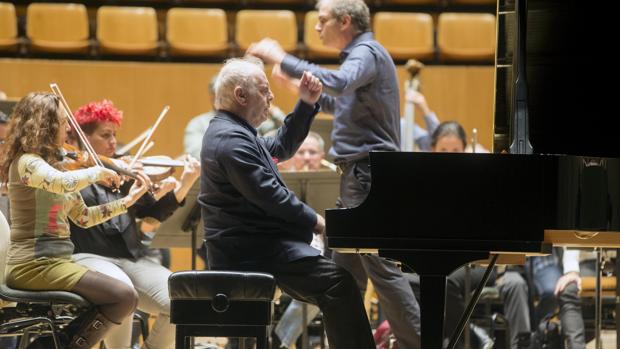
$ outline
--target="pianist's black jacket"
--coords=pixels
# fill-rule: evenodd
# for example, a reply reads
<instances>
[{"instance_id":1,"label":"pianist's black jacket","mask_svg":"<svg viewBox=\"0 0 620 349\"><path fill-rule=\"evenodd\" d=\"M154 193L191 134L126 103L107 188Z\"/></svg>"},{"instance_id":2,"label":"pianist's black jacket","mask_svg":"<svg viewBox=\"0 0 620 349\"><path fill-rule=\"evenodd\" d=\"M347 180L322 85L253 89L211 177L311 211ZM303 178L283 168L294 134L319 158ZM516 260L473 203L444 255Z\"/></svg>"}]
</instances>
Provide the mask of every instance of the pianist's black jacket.
<instances>
[{"instance_id":1,"label":"pianist's black jacket","mask_svg":"<svg viewBox=\"0 0 620 349\"><path fill-rule=\"evenodd\" d=\"M217 111L204 136L201 154L201 192L198 198L202 211L209 267L218 269L266 263L280 263L318 255L319 251L309 246L316 221L315 211L299 200L286 186L274 162L286 160L292 156L306 137L312 121L319 109L318 105L312 106L299 101L293 113L289 114L275 137L259 137L255 128L239 117L226 111Z\"/></svg>"}]
</instances>

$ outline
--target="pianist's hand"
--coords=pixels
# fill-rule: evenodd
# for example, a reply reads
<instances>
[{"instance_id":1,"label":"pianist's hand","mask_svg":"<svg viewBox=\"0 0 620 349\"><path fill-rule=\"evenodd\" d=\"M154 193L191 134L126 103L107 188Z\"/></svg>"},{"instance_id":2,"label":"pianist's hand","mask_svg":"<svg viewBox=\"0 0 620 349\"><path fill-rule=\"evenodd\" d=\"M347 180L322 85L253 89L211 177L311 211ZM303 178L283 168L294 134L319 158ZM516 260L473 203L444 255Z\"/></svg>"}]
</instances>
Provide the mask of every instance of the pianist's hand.
<instances>
[{"instance_id":1,"label":"pianist's hand","mask_svg":"<svg viewBox=\"0 0 620 349\"><path fill-rule=\"evenodd\" d=\"M558 279L554 293L556 297L571 283L573 283L573 282L577 284L579 290L581 290L581 280L580 275L576 272L572 271L574 272L568 272Z\"/></svg>"},{"instance_id":2,"label":"pianist's hand","mask_svg":"<svg viewBox=\"0 0 620 349\"><path fill-rule=\"evenodd\" d=\"M317 222L313 230L315 234L321 234L324 232L325 228L325 221L323 217L321 215L317 214L316 213L317 218Z\"/></svg>"},{"instance_id":3,"label":"pianist's hand","mask_svg":"<svg viewBox=\"0 0 620 349\"><path fill-rule=\"evenodd\" d=\"M310 105L313 105L318 102L322 92L322 84L319 79L307 71L304 71L299 83L299 98L304 102Z\"/></svg>"}]
</instances>

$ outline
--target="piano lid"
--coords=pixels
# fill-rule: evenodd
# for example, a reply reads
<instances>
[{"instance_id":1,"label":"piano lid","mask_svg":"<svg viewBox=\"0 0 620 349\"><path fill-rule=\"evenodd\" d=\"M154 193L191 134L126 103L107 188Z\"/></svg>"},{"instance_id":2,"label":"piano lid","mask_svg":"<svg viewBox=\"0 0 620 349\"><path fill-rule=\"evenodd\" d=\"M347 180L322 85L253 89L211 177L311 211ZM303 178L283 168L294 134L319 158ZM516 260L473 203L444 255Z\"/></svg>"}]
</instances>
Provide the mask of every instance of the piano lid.
<instances>
[{"instance_id":1,"label":"piano lid","mask_svg":"<svg viewBox=\"0 0 620 349\"><path fill-rule=\"evenodd\" d=\"M443 153L371 152L370 157L372 176L370 193L361 205L355 208L326 210L327 234L330 248L418 249L437 250L502 251L539 253L543 251L541 244L545 227L545 211L551 197L555 196L555 181L553 177L557 172L558 156L548 156Z\"/></svg>"},{"instance_id":2,"label":"piano lid","mask_svg":"<svg viewBox=\"0 0 620 349\"><path fill-rule=\"evenodd\" d=\"M496 95L494 131L494 153L507 150L516 131L510 128L517 109L516 101L519 89L514 87L519 63L522 58L527 84L527 112L529 120L529 138L535 154L565 154L602 157L620 157L619 131L610 125L614 118L620 118L618 89L613 85L620 80L614 57L610 55L617 31L618 14L586 2L574 0L527 0L526 8L525 45L519 54L516 12L515 4L523 1L500 0L498 10L498 33L496 75Z\"/></svg>"}]
</instances>

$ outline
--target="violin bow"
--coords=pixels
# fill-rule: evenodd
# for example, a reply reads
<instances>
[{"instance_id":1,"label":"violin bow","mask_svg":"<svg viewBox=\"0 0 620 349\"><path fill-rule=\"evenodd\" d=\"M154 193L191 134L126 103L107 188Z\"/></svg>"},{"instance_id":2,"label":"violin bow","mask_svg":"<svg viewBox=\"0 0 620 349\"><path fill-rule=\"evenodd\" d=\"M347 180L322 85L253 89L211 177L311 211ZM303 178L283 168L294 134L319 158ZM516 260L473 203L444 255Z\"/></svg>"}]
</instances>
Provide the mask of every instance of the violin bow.
<instances>
[{"instance_id":1,"label":"violin bow","mask_svg":"<svg viewBox=\"0 0 620 349\"><path fill-rule=\"evenodd\" d=\"M157 128L169 110L170 108L167 104L163 109L156 121L154 125L150 128L148 134L141 145L138 151L132 160L129 166L130 169L133 169L136 161L144 154L146 146L150 141L152 137L154 132Z\"/></svg>"},{"instance_id":2,"label":"violin bow","mask_svg":"<svg viewBox=\"0 0 620 349\"><path fill-rule=\"evenodd\" d=\"M103 163L86 137L77 121L74 116L59 87L56 83L51 83L50 87L55 95L59 98L61 103L63 107L66 111L69 122L75 131L79 138L82 143L85 147L87 152L93 159L96 165L104 167Z\"/></svg>"},{"instance_id":3,"label":"violin bow","mask_svg":"<svg viewBox=\"0 0 620 349\"><path fill-rule=\"evenodd\" d=\"M145 148L142 154L143 155L147 153L155 144L155 143L156 142L152 141L148 143Z\"/></svg>"}]
</instances>

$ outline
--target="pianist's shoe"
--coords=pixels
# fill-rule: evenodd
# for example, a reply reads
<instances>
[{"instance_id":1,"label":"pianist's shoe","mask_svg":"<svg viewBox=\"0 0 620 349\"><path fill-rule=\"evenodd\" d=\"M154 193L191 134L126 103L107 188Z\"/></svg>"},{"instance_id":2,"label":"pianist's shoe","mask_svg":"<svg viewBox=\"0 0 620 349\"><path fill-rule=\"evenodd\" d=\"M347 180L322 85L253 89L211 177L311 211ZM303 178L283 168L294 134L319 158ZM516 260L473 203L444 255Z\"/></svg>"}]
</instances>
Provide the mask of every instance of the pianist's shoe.
<instances>
[{"instance_id":1,"label":"pianist's shoe","mask_svg":"<svg viewBox=\"0 0 620 349\"><path fill-rule=\"evenodd\" d=\"M473 335L477 340L480 349L492 349L494 346L494 342L485 329L472 323L470 323L470 330Z\"/></svg>"}]
</instances>

